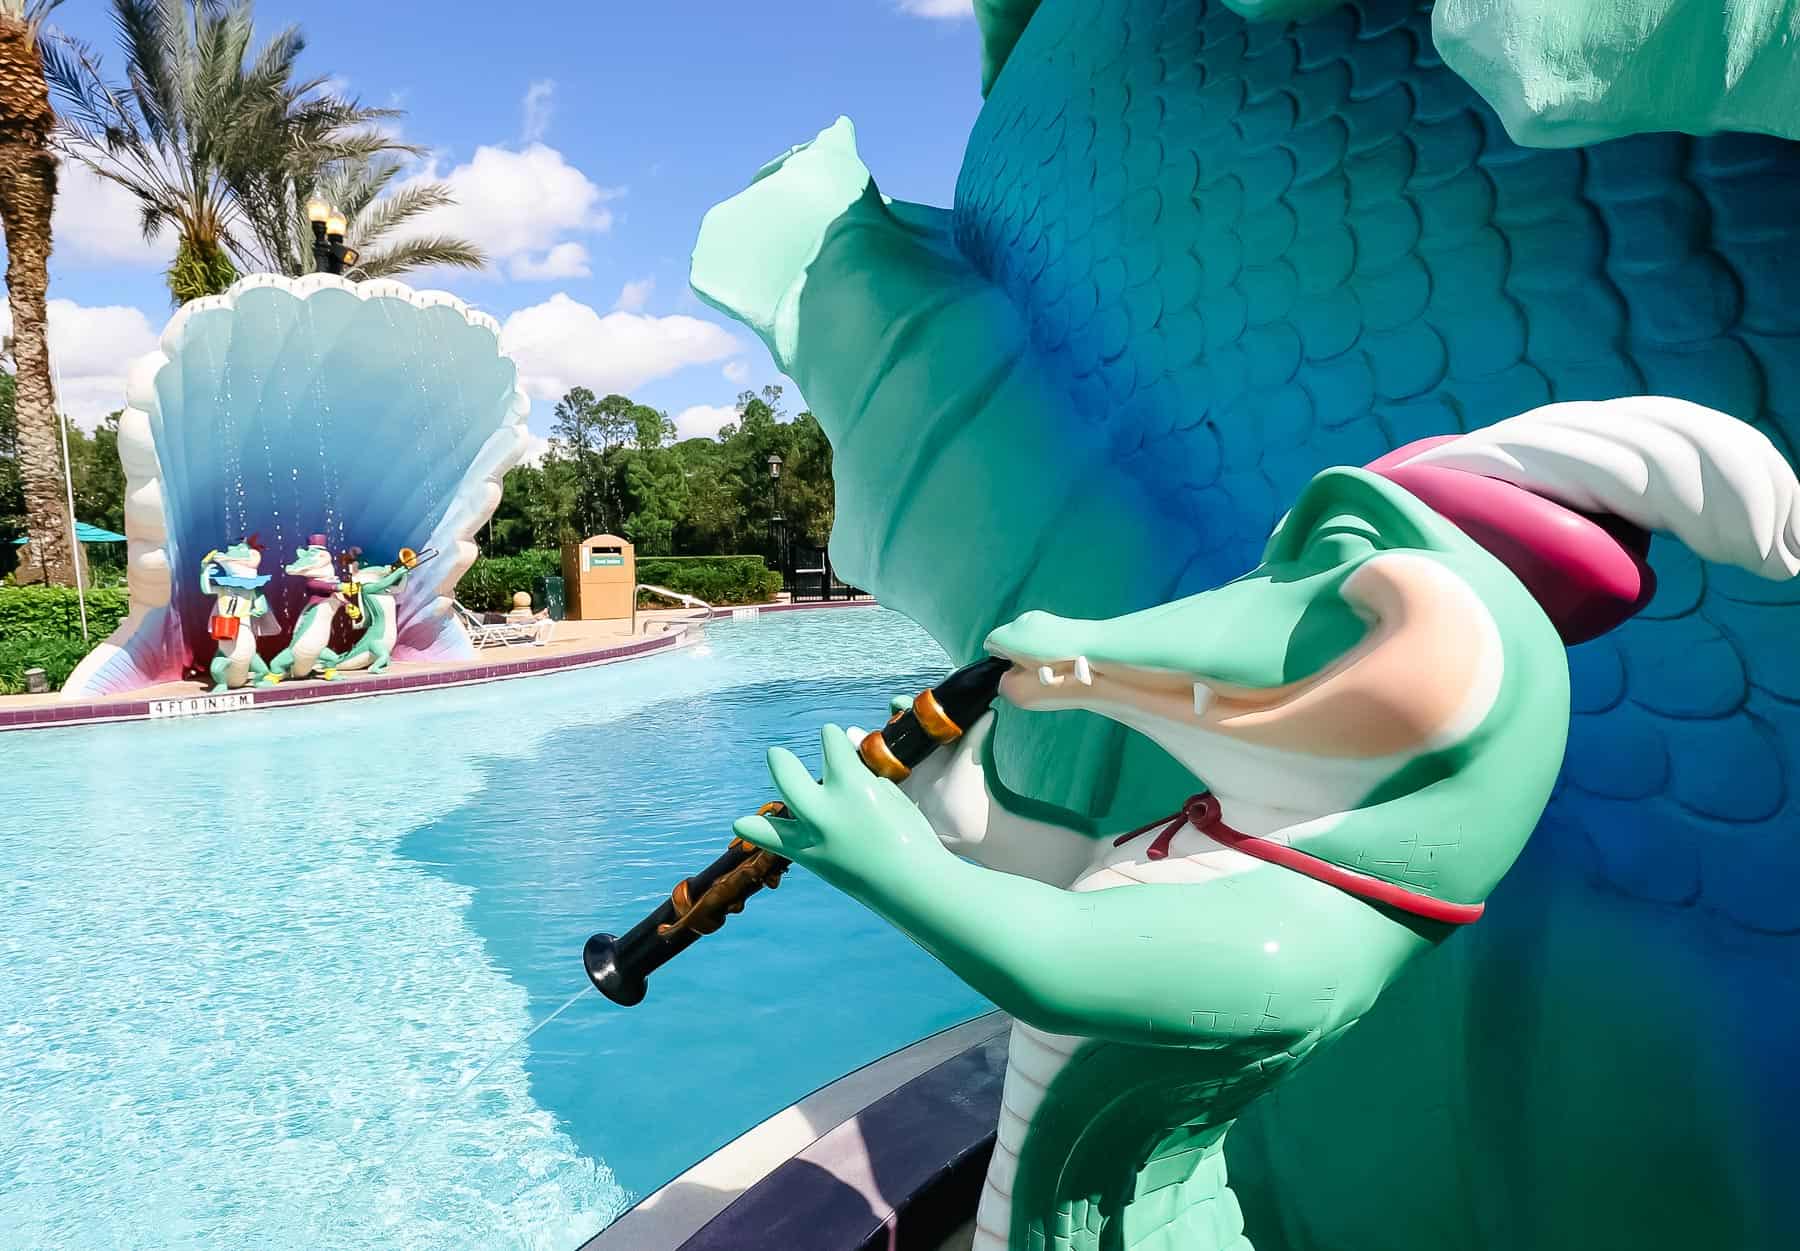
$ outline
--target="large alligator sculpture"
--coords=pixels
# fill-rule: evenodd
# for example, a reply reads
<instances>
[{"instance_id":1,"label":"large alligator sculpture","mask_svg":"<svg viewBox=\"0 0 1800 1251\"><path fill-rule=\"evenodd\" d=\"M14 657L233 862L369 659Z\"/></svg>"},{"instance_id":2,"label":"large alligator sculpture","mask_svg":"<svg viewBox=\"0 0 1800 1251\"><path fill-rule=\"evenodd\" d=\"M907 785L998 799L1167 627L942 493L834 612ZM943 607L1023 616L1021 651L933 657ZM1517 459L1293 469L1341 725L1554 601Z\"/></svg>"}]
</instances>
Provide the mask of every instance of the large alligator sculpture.
<instances>
[{"instance_id":1,"label":"large alligator sculpture","mask_svg":"<svg viewBox=\"0 0 1800 1251\"><path fill-rule=\"evenodd\" d=\"M312 535L307 546L296 549L295 560L283 568L289 576L303 579L308 599L294 625L289 645L271 661L264 681L273 684L289 678L305 678L316 673L324 680L334 680L340 657L328 646L338 610L347 604L346 593L354 589L338 579L334 560L325 535Z\"/></svg>"},{"instance_id":2,"label":"large alligator sculpture","mask_svg":"<svg viewBox=\"0 0 1800 1251\"><path fill-rule=\"evenodd\" d=\"M1782 581L1800 571L1800 481L1765 436L1720 413L1658 397L1550 406L1467 436L1406 447L1365 470L1330 468L1315 478L1274 532L1259 568L1214 590L1110 620L1082 622L1031 611L988 637L987 650L1015 661L1001 693L1021 710L1090 710L1138 731L1182 763L1196 792L1165 820L1131 831L1011 805L984 765L989 717L940 765L893 786L861 767L850 735L828 726L822 786L790 752L773 750L770 766L792 819L744 818L737 832L814 870L885 917L1015 1018L995 1151L977 1217L976 1251L1123 1248L1250 1251L1223 1162L1225 1135L1243 1109L1361 1019L1413 959L1474 921L1538 824L1562 762L1570 704L1564 645L1601 635L1645 605L1655 584L1642 563L1650 528L1672 532L1707 557Z\"/></svg>"},{"instance_id":3,"label":"large alligator sculpture","mask_svg":"<svg viewBox=\"0 0 1800 1251\"><path fill-rule=\"evenodd\" d=\"M266 676L269 670L258 651L257 638L278 628L264 590L271 577L259 573L262 549L253 535L222 550L210 550L201 561L199 580L202 593L213 598L209 632L218 645L208 668L214 694L240 688Z\"/></svg>"},{"instance_id":4,"label":"large alligator sculpture","mask_svg":"<svg viewBox=\"0 0 1800 1251\"><path fill-rule=\"evenodd\" d=\"M980 0L987 94L949 211L889 199L873 183L846 120L778 159L705 220L693 259L694 290L759 333L831 436L838 487L833 565L926 626L959 662L1023 612L1102 619L1176 601L1250 568L1287 503L1330 498L1403 522L1421 474L1378 469L1395 449L1566 401L1668 395L1745 419L1791 464L1800 401L1800 150L1796 148L1790 5L1411 0ZM1465 926L1384 993L1376 1011L1240 1116L1228 1147L1235 1189L1263 1251L1781 1247L1798 1219L1800 1073L1783 1059L1800 1033L1800 823L1792 783L1800 742L1795 587L1716 562L1717 549L1659 539L1649 547L1656 594L1622 627L1569 650L1569 746L1541 823L1477 924ZM1161 1077L1112 1065L1168 1061L1171 1103L1214 1102L1191 1139L1153 1125L1129 1170L1080 1153L1041 1168L1077 1139L1073 1120L1000 1145L1025 1153L1001 1236L1107 1247L1223 1186L1218 1124L1249 1089L1189 1089L1190 1054L1147 1050L1133 1030L1220 1041L1219 1066L1288 1056L1353 1017L1427 936L1341 890L1274 868L1198 884L1208 904L1124 956L1107 892L1063 892L947 858L895 795L868 822L908 833L908 851L876 837L861 876L979 882L938 952L1044 1036L1015 1054L1017 1081L1047 1078L1062 1035L1112 1038L1058 1078L1056 1106L1084 1116L1115 1082L1128 1120ZM1187 766L1165 723L1087 704L1055 663L1052 688L1008 693L1047 712L1002 706L984 739L984 776L1013 807L1097 832L1126 832L1184 808L1199 776L1219 785L1231 827L1231 771ZM1556 764L1561 712L1517 713L1545 733L1510 778L1492 755L1467 776L1503 790L1505 828L1467 811L1429 831L1487 860L1439 879L1440 897L1472 904L1519 849ZM1399 545L1406 559L1463 574L1501 630L1506 673L1555 700L1561 653L1450 528L1435 522ZM1376 944L1331 987L1335 1008L1293 1000L1263 1037L1192 994L1233 962L1305 985L1335 971L1318 927ZM1035 1000L967 954L1069 937L1009 920L1008 906L1121 959L1072 964L1098 984L1043 993L1112 997L1033 1018ZM1218 633L1240 590L1163 611L1197 620L1180 661L1221 649L1263 682L1279 658ZM1351 783L1366 761L1263 777L1241 801ZM1074 628L1027 616L993 642L1063 661ZM1298 664L1346 641L1350 619L1325 595ZM1746 532L1742 513L1705 477L1701 524ZM903 927L938 936L904 909L911 885L869 888ZM1274 908L1303 896L1321 913L1276 934ZM1202 835L1178 826L1159 865L1183 864ZM1143 863L1167 822L1108 854ZM1216 1242L1229 1245L1237 1203L1218 1189ZM1279 971L1256 935L1303 948ZM1269 578L1256 583L1279 608L1301 593ZM1514 666L1534 649L1551 668L1540 680ZM1095 631L1090 673L1109 670Z\"/></svg>"},{"instance_id":5,"label":"large alligator sculpture","mask_svg":"<svg viewBox=\"0 0 1800 1251\"><path fill-rule=\"evenodd\" d=\"M334 671L340 673L366 669L372 675L382 674L388 668L397 636L397 610L396 595L411 573L412 566L405 553L392 565L355 568L351 576L356 595L355 604L363 621L362 632L355 643L334 661Z\"/></svg>"}]
</instances>

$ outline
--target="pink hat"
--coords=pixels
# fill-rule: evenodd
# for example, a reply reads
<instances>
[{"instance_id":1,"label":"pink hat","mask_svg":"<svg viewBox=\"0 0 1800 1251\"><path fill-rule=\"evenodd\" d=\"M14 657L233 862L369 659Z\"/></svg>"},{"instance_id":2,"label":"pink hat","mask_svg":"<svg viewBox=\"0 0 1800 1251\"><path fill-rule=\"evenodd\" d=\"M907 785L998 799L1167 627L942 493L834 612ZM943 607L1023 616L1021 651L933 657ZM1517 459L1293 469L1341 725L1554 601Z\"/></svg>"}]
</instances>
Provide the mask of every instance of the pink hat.
<instances>
[{"instance_id":1,"label":"pink hat","mask_svg":"<svg viewBox=\"0 0 1800 1251\"><path fill-rule=\"evenodd\" d=\"M1647 561L1650 533L1617 517L1579 512L1550 498L1508 482L1452 468L1410 462L1426 451L1456 441L1453 436L1407 444L1366 467L1404 488L1452 522L1511 569L1547 613L1567 644L1574 645L1610 631L1641 610L1655 593L1656 579Z\"/></svg>"},{"instance_id":2,"label":"pink hat","mask_svg":"<svg viewBox=\"0 0 1800 1251\"><path fill-rule=\"evenodd\" d=\"M308 537L308 546L323 548L328 546L327 540L327 536L320 534L314 534Z\"/></svg>"}]
</instances>

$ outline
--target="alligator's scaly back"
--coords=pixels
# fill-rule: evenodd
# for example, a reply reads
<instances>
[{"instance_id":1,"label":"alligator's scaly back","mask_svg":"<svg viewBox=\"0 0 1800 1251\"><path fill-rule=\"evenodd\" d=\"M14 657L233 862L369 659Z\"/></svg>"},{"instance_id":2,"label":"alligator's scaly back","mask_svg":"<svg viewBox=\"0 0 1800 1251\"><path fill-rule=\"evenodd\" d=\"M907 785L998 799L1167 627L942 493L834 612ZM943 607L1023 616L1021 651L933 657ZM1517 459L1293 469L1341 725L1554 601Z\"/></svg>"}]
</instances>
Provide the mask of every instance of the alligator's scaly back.
<instances>
[{"instance_id":1,"label":"alligator's scaly back","mask_svg":"<svg viewBox=\"0 0 1800 1251\"><path fill-rule=\"evenodd\" d=\"M1023 608L1098 618L1157 603L1239 574L1304 482L1323 465L1364 464L1414 439L1469 430L1552 401L1657 393L1702 403L1751 421L1790 459L1800 407L1800 149L1774 137L1646 134L1581 148L1524 148L1438 53L1430 8L1403 0L1356 0L1300 24L1256 23L1207 0L1048 0L979 6L1012 22L949 214L882 200L841 124L709 217L695 255L695 289L761 330L832 436L840 490L833 558L845 574L924 623L959 660ZM1792 645L1796 588L1705 564L1660 539L1650 552L1661 590L1624 629L1571 651L1574 712L1567 769L1540 832L1481 923L1438 954L1338 1049L1253 1111L1234 1136L1234 1167L1264 1249L1763 1246L1792 1221L1800 1079L1771 1042L1800 1031L1800 860L1790 762L1800 758L1800 672ZM1188 780L1147 741L1082 712L1002 720L994 756L1011 787L1128 827L1173 808Z\"/></svg>"}]
</instances>

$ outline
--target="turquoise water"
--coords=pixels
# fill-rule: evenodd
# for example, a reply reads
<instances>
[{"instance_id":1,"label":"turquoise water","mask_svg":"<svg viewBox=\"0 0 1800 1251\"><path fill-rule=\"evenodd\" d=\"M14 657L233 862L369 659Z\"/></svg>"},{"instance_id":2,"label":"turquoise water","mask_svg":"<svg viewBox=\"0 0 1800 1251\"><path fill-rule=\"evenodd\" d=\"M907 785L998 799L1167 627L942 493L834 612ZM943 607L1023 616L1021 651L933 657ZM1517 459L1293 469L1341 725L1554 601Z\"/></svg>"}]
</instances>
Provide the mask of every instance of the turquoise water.
<instances>
[{"instance_id":1,"label":"turquoise water","mask_svg":"<svg viewBox=\"0 0 1800 1251\"><path fill-rule=\"evenodd\" d=\"M755 1122L847 1070L986 1007L946 972L867 911L801 871L655 977L643 1006L621 1010L589 991L549 1021L585 984L578 953L591 931L625 928L724 847L731 820L770 797L763 750L785 744L816 766L819 724L876 722L894 693L915 691L948 671L947 658L909 621L880 609L776 615L710 627L705 644L651 660L479 687L318 707L0 736L0 963L0 1249L101 1248L526 1248L569 1251L639 1196Z\"/></svg>"}]
</instances>

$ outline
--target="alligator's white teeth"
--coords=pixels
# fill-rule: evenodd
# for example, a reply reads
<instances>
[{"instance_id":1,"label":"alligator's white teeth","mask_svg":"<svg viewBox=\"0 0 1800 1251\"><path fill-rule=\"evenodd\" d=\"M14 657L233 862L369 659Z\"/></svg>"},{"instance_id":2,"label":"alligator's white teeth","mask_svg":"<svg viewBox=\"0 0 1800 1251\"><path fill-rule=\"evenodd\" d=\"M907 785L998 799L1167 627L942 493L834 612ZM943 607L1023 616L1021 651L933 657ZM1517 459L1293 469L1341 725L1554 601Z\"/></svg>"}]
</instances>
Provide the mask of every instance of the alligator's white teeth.
<instances>
[{"instance_id":1,"label":"alligator's white teeth","mask_svg":"<svg viewBox=\"0 0 1800 1251\"><path fill-rule=\"evenodd\" d=\"M1196 682L1193 686L1193 703L1195 716L1203 716L1212 702L1214 693L1212 689L1203 683Z\"/></svg>"},{"instance_id":2,"label":"alligator's white teeth","mask_svg":"<svg viewBox=\"0 0 1800 1251\"><path fill-rule=\"evenodd\" d=\"M1088 659L1082 655L1076 657L1073 663L1073 672L1077 681L1084 685L1089 686L1093 684L1092 672Z\"/></svg>"},{"instance_id":3,"label":"alligator's white teeth","mask_svg":"<svg viewBox=\"0 0 1800 1251\"><path fill-rule=\"evenodd\" d=\"M1064 679L1054 673L1053 669L1048 664L1038 667L1037 674L1041 685L1048 687L1060 685Z\"/></svg>"}]
</instances>

